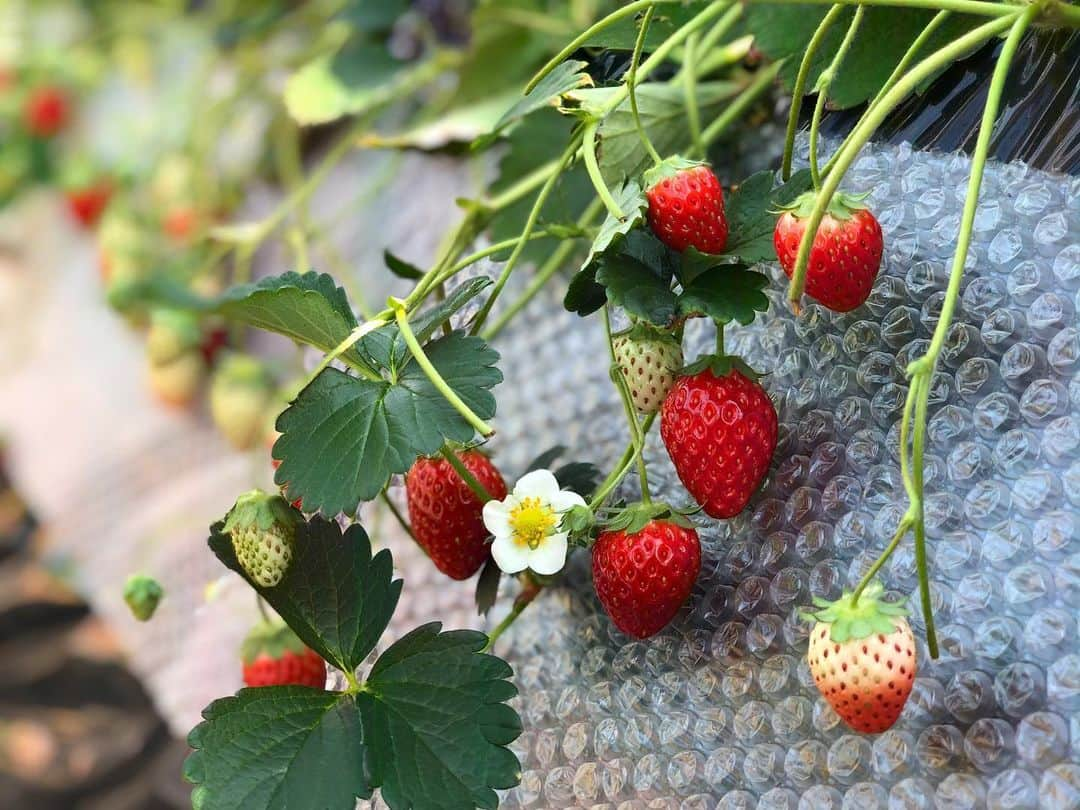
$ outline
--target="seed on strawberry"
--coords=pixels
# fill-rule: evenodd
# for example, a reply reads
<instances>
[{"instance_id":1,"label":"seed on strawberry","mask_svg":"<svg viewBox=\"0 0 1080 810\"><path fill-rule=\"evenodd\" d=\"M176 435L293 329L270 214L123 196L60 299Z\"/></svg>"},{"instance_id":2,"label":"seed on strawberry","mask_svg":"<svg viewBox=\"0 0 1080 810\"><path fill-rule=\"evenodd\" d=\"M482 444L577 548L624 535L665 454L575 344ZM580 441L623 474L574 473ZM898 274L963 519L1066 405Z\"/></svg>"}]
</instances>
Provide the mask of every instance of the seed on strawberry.
<instances>
[{"instance_id":1,"label":"seed on strawberry","mask_svg":"<svg viewBox=\"0 0 1080 810\"><path fill-rule=\"evenodd\" d=\"M657 411L676 380L676 372L683 367L683 355L681 345L671 336L638 324L629 332L615 337L612 344L616 363L626 382L633 404L639 412L647 414Z\"/></svg>"},{"instance_id":2,"label":"seed on strawberry","mask_svg":"<svg viewBox=\"0 0 1080 810\"><path fill-rule=\"evenodd\" d=\"M666 160L658 166L648 171L645 176L648 221L651 229L658 239L672 249L681 252L692 246L702 253L713 254L722 253L727 242L728 232L722 189L716 175L707 165L675 157Z\"/></svg>"},{"instance_id":3,"label":"seed on strawberry","mask_svg":"<svg viewBox=\"0 0 1080 810\"><path fill-rule=\"evenodd\" d=\"M861 733L881 733L891 728L898 718L912 690L917 667L914 638L901 604L881 601L881 584L870 583L856 603L851 592L845 592L836 602L814 599L819 609L807 614L807 618L817 621L810 634L807 657L812 676L819 691L847 725Z\"/></svg>"},{"instance_id":4,"label":"seed on strawberry","mask_svg":"<svg viewBox=\"0 0 1080 810\"><path fill-rule=\"evenodd\" d=\"M269 588L278 584L287 571L293 555L296 531L302 519L301 514L279 495L271 495L256 489L240 496L226 517L223 531L230 535L237 560L249 577L262 587Z\"/></svg>"},{"instance_id":5,"label":"seed on strawberry","mask_svg":"<svg viewBox=\"0 0 1080 810\"><path fill-rule=\"evenodd\" d=\"M247 687L257 687L295 685L322 688L326 685L327 670L325 661L298 638L293 631L284 624L267 622L255 627L246 638L241 649L243 668L243 681Z\"/></svg>"},{"instance_id":6,"label":"seed on strawberry","mask_svg":"<svg viewBox=\"0 0 1080 810\"><path fill-rule=\"evenodd\" d=\"M853 310L865 302L870 293L881 263L883 248L883 238L880 225L868 209L860 205L856 198L838 193L834 196L814 238L805 277L805 292L831 310L841 312ZM778 259L786 275L792 278L800 244L806 229L806 221L813 206L814 194L810 192L799 197L779 218L774 231L774 245Z\"/></svg>"},{"instance_id":7,"label":"seed on strawberry","mask_svg":"<svg viewBox=\"0 0 1080 810\"><path fill-rule=\"evenodd\" d=\"M661 436L681 482L707 514L715 518L729 518L741 512L766 475L777 443L778 420L775 409L768 395L753 377L753 372L742 363L729 357L703 359L688 369L689 375L679 378L664 401L661 410Z\"/></svg>"},{"instance_id":8,"label":"seed on strawberry","mask_svg":"<svg viewBox=\"0 0 1080 810\"><path fill-rule=\"evenodd\" d=\"M669 519L650 519L643 525L605 531L600 534L592 550L593 581L598 598L618 629L638 639L654 635L669 623L689 596L700 569L701 556L698 533L691 527Z\"/></svg>"},{"instance_id":9,"label":"seed on strawberry","mask_svg":"<svg viewBox=\"0 0 1080 810\"><path fill-rule=\"evenodd\" d=\"M405 482L408 510L413 534L439 570L453 579L462 580L472 576L490 556L489 534L482 519L483 504L444 457L420 457L407 474ZM507 496L506 482L487 456L476 450L464 450L456 454L467 470L480 482L494 499L501 500Z\"/></svg>"}]
</instances>

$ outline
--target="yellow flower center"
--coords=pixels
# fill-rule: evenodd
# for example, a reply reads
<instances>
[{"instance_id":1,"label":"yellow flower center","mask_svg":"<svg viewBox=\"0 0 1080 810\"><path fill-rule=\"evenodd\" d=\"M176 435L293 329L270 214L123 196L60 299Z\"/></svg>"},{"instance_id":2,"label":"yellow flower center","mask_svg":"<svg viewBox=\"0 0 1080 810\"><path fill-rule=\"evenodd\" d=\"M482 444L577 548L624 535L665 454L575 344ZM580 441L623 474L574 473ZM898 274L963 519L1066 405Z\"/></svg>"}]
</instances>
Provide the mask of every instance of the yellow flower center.
<instances>
[{"instance_id":1,"label":"yellow flower center","mask_svg":"<svg viewBox=\"0 0 1080 810\"><path fill-rule=\"evenodd\" d=\"M526 545L531 549L535 550L546 537L553 533L558 522L558 516L551 506L542 502L539 497L525 497L510 511L509 522L515 541L519 544Z\"/></svg>"}]
</instances>

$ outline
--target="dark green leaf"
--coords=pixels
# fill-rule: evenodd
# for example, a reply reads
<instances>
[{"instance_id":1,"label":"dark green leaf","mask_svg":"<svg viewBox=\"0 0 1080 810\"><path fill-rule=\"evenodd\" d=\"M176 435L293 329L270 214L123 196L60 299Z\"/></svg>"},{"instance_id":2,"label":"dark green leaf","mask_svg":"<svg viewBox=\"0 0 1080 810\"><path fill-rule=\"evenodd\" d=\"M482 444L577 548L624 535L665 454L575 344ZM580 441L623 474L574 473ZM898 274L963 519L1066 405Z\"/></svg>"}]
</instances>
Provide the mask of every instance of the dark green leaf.
<instances>
[{"instance_id":1,"label":"dark green leaf","mask_svg":"<svg viewBox=\"0 0 1080 810\"><path fill-rule=\"evenodd\" d=\"M479 615L486 615L494 605L497 597L501 574L501 571L493 558L489 557L483 567L477 580L475 595L475 601Z\"/></svg>"},{"instance_id":2,"label":"dark green leaf","mask_svg":"<svg viewBox=\"0 0 1080 810\"><path fill-rule=\"evenodd\" d=\"M338 14L338 18L363 31L374 33L384 32L390 29L399 17L408 11L410 3L406 0L380 0L376 3L369 0L349 0Z\"/></svg>"},{"instance_id":3,"label":"dark green leaf","mask_svg":"<svg viewBox=\"0 0 1080 810\"><path fill-rule=\"evenodd\" d=\"M773 189L774 174L766 170L753 175L742 183L728 197L726 207L729 226L729 240L722 255L749 265L765 261L774 261L776 257L773 239L778 209L812 187L809 171L805 170L797 172L783 185Z\"/></svg>"},{"instance_id":4,"label":"dark green leaf","mask_svg":"<svg viewBox=\"0 0 1080 810\"><path fill-rule=\"evenodd\" d=\"M670 4L658 5L645 39L644 48L646 52L656 48L678 29L703 10L708 4L702 0L694 0L684 4ZM586 45L616 50L633 50L637 38L640 15L634 15L607 26L587 40Z\"/></svg>"},{"instance_id":5,"label":"dark green leaf","mask_svg":"<svg viewBox=\"0 0 1080 810\"><path fill-rule=\"evenodd\" d=\"M691 284L685 287L678 300L679 315L703 315L721 323L727 323L733 320L745 325L751 323L758 311L767 311L769 302L767 296L761 291L768 286L768 278L762 274L736 266L720 265L698 275Z\"/></svg>"},{"instance_id":6,"label":"dark green leaf","mask_svg":"<svg viewBox=\"0 0 1080 810\"><path fill-rule=\"evenodd\" d=\"M509 125L544 107L552 105L561 95L575 88L592 84L591 78L583 70L588 64L582 61L570 60L562 63L550 73L529 93L516 102L497 122L491 133L492 138Z\"/></svg>"},{"instance_id":7,"label":"dark green leaf","mask_svg":"<svg viewBox=\"0 0 1080 810\"><path fill-rule=\"evenodd\" d=\"M366 738L354 696L298 686L243 689L237 695L212 702L203 712L204 721L194 728L187 739L193 750L185 763L185 778L196 785L191 795L194 810L284 810L305 807L327 810L353 810L357 798L371 798L373 784L367 765Z\"/></svg>"},{"instance_id":8,"label":"dark green leaf","mask_svg":"<svg viewBox=\"0 0 1080 810\"><path fill-rule=\"evenodd\" d=\"M583 317L599 310L607 300L604 286L596 282L596 268L591 266L580 270L574 275L569 284L563 302L566 309Z\"/></svg>"},{"instance_id":9,"label":"dark green leaf","mask_svg":"<svg viewBox=\"0 0 1080 810\"><path fill-rule=\"evenodd\" d=\"M390 271L396 276L400 278L412 280L421 278L424 274L422 270L414 265L398 257L388 250L384 250L384 261Z\"/></svg>"},{"instance_id":10,"label":"dark green leaf","mask_svg":"<svg viewBox=\"0 0 1080 810\"><path fill-rule=\"evenodd\" d=\"M439 623L422 626L397 641L376 662L364 690L355 696L366 736L372 741L367 753L373 779L386 803L395 810L422 808L426 810L470 810L475 807L496 809L499 801L494 788L508 788L518 783L520 766L515 756L505 747L522 732L518 716L505 702L517 693L509 678L513 672L507 664L494 656L479 654L487 639L482 633L471 631L440 632Z\"/></svg>"},{"instance_id":11,"label":"dark green leaf","mask_svg":"<svg viewBox=\"0 0 1080 810\"><path fill-rule=\"evenodd\" d=\"M654 269L627 255L608 253L596 259L596 280L606 287L608 301L622 307L631 315L645 320L657 326L668 326L676 315L676 297L670 288L670 278L661 277Z\"/></svg>"},{"instance_id":12,"label":"dark green leaf","mask_svg":"<svg viewBox=\"0 0 1080 810\"><path fill-rule=\"evenodd\" d=\"M555 445L542 453L532 460L526 467L525 472L530 472L539 469L550 469L551 464L562 455L566 452L566 447L559 445Z\"/></svg>"},{"instance_id":13,"label":"dark green leaf","mask_svg":"<svg viewBox=\"0 0 1080 810\"><path fill-rule=\"evenodd\" d=\"M569 490L587 498L595 491L601 476L600 470L593 464L586 462L571 462L554 470L554 474L561 488Z\"/></svg>"},{"instance_id":14,"label":"dark green leaf","mask_svg":"<svg viewBox=\"0 0 1080 810\"><path fill-rule=\"evenodd\" d=\"M343 534L337 522L317 516L298 526L294 547L294 556L282 580L274 587L264 588L248 577L235 557L231 537L222 531L224 524L220 522L211 527L209 545L224 565L242 576L278 613L302 641L339 669L348 672L354 671L375 646L394 612L402 586L402 580L393 580L393 563L388 549L373 556L370 541L360 524L352 524Z\"/></svg>"},{"instance_id":15,"label":"dark green leaf","mask_svg":"<svg viewBox=\"0 0 1080 810\"><path fill-rule=\"evenodd\" d=\"M374 499L392 474L406 472L418 455L435 454L446 440L464 443L473 439L474 429L440 394L410 356L397 371L395 380L371 380L353 377L330 367L322 372L278 419L277 427L282 433L273 448L273 457L282 460L274 481L287 488L289 499L302 498L305 511L352 514L360 501ZM456 332L427 344L426 353L443 378L482 420L495 416L495 400L489 390L503 379L495 365L499 355L481 339ZM393 351L391 343L384 343L377 351Z\"/></svg>"}]
</instances>

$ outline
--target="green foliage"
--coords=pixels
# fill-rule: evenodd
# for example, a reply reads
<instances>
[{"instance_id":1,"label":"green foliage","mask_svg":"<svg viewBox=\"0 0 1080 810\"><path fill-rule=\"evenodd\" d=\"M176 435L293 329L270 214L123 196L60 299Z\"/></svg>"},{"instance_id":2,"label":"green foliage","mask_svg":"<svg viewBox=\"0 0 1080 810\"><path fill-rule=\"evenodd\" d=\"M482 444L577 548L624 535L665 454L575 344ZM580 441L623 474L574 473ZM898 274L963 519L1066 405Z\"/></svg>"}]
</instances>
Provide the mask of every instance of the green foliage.
<instances>
[{"instance_id":1,"label":"green foliage","mask_svg":"<svg viewBox=\"0 0 1080 810\"><path fill-rule=\"evenodd\" d=\"M417 280L423 276L424 272L413 264L406 261L398 257L387 248L384 252L384 261L388 269L397 277L409 280Z\"/></svg>"},{"instance_id":2,"label":"green foliage","mask_svg":"<svg viewBox=\"0 0 1080 810\"><path fill-rule=\"evenodd\" d=\"M645 264L633 257L622 253L610 253L598 257L596 264L596 281L605 287L608 301L623 308L632 316L643 319L657 326L668 326L677 314L677 296L671 289L671 277L658 272L656 268Z\"/></svg>"},{"instance_id":3,"label":"green foliage","mask_svg":"<svg viewBox=\"0 0 1080 810\"><path fill-rule=\"evenodd\" d=\"M766 170L755 174L743 182L729 195L725 207L729 225L729 239L722 256L748 265L766 261L773 261L776 257L773 239L778 209L790 203L812 186L809 170L804 170L794 173L787 183L774 188L774 173Z\"/></svg>"},{"instance_id":4,"label":"green foliage","mask_svg":"<svg viewBox=\"0 0 1080 810\"><path fill-rule=\"evenodd\" d=\"M643 221L648 204L639 184L635 180L627 183L614 194L615 199L625 216L621 220L608 213L593 242L585 262L585 266L589 265L596 256L605 252L612 243L629 232Z\"/></svg>"},{"instance_id":5,"label":"green foliage","mask_svg":"<svg viewBox=\"0 0 1080 810\"><path fill-rule=\"evenodd\" d=\"M703 10L708 4L703 0L691 0L685 3L658 5L645 39L644 48L646 52L653 50L661 44L679 28ZM587 46L629 51L633 49L638 33L639 20L635 17L628 17L618 21L593 35L587 42Z\"/></svg>"},{"instance_id":6,"label":"green foliage","mask_svg":"<svg viewBox=\"0 0 1080 810\"><path fill-rule=\"evenodd\" d=\"M278 419L277 428L282 434L273 447L273 457L283 460L274 480L287 489L289 499L302 498L305 511L320 510L327 514L354 513L359 502L375 498L393 474L406 472L417 456L436 453L446 440L465 443L473 439L474 429L441 395L411 356L394 371L392 378L375 380L353 377L332 368L325 369ZM456 332L429 343L424 349L435 368L462 400L483 420L495 414L495 400L489 390L503 379L495 365L499 355L481 339ZM393 347L376 347L380 367L390 369Z\"/></svg>"},{"instance_id":7,"label":"green foliage","mask_svg":"<svg viewBox=\"0 0 1080 810\"><path fill-rule=\"evenodd\" d=\"M762 290L768 287L769 281L763 274L732 265L719 265L698 275L683 289L678 301L679 314L684 316L699 315L708 317L721 324L735 320L744 325L751 323L758 312L765 312L770 302Z\"/></svg>"},{"instance_id":8,"label":"green foliage","mask_svg":"<svg viewBox=\"0 0 1080 810\"><path fill-rule=\"evenodd\" d=\"M533 112L551 105L566 92L582 86L591 84L592 80L583 70L586 66L585 62L568 60L557 67L540 82L532 91L521 98L508 110L501 117L495 125L489 137L493 137L507 127ZM484 138L480 145L490 141Z\"/></svg>"}]
</instances>

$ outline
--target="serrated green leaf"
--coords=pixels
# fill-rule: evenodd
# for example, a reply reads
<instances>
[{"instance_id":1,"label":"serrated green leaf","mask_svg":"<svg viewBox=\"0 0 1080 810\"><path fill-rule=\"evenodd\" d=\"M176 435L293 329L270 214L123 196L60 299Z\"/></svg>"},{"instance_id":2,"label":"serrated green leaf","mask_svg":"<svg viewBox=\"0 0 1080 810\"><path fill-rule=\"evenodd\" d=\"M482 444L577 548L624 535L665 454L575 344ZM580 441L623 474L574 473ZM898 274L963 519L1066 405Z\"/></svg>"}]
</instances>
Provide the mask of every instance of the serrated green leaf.
<instances>
[{"instance_id":1,"label":"serrated green leaf","mask_svg":"<svg viewBox=\"0 0 1080 810\"><path fill-rule=\"evenodd\" d=\"M677 313L677 301L675 293L670 289L670 277L664 277L651 268L629 255L608 253L596 259L596 280L605 287L608 301L622 307L631 315L662 327L671 323Z\"/></svg>"},{"instance_id":2,"label":"serrated green leaf","mask_svg":"<svg viewBox=\"0 0 1080 810\"><path fill-rule=\"evenodd\" d=\"M627 99L603 119L599 129L600 147L599 163L604 179L611 185L639 177L653 162L642 143ZM661 155L671 155L683 148L687 141L685 91L681 84L648 83L639 85L636 94L642 127ZM707 122L720 110L723 104L738 93L741 85L731 82L703 82L696 87L701 118ZM615 87L574 90L565 94L565 98L579 106L567 110L597 117L605 104L619 88Z\"/></svg>"},{"instance_id":3,"label":"serrated green leaf","mask_svg":"<svg viewBox=\"0 0 1080 810\"><path fill-rule=\"evenodd\" d=\"M393 474L406 472L417 456L435 454L446 440L466 443L474 437L473 428L442 396L411 357L397 370L394 380L372 380L353 377L330 367L324 370L277 420L277 428L282 434L273 447L273 457L282 461L274 480L287 489L289 499L302 498L305 511L320 510L326 514L354 513L359 502L375 498ZM503 377L495 365L499 355L481 339L456 332L427 344L425 350L432 363L461 399L482 419L490 419L495 414L495 400L490 391Z\"/></svg>"},{"instance_id":4,"label":"serrated green leaf","mask_svg":"<svg viewBox=\"0 0 1080 810\"><path fill-rule=\"evenodd\" d=\"M241 575L275 610L304 643L341 670L352 673L374 647L394 612L402 585L402 580L393 580L393 565L389 551L384 550L373 556L370 541L362 526L353 523L343 534L337 522L316 516L297 527L292 561L282 580L274 587L262 587L249 577L235 557L231 536L224 532L224 524L220 522L211 527L209 546L225 566Z\"/></svg>"},{"instance_id":5,"label":"serrated green leaf","mask_svg":"<svg viewBox=\"0 0 1080 810\"><path fill-rule=\"evenodd\" d=\"M605 255L626 256L651 269L658 277L670 280L679 267L679 255L665 246L648 229L634 229L623 235L617 235L604 251ZM596 277L597 257L593 257L591 264L584 267L573 276L564 299L564 305L567 310L584 317L600 309L608 299L604 285L598 282Z\"/></svg>"},{"instance_id":6,"label":"serrated green leaf","mask_svg":"<svg viewBox=\"0 0 1080 810\"><path fill-rule=\"evenodd\" d=\"M384 252L384 261L389 270L396 276L404 279L415 280L420 278L425 274L422 270L414 265L398 257L389 250L387 248Z\"/></svg>"},{"instance_id":7,"label":"serrated green leaf","mask_svg":"<svg viewBox=\"0 0 1080 810\"><path fill-rule=\"evenodd\" d=\"M367 753L355 696L298 686L242 689L237 695L212 702L203 712L204 721L194 728L187 739L193 750L185 763L185 778L196 785L191 795L194 810L284 810L297 807L317 807L326 810L353 810L357 798L371 798L372 782L367 766Z\"/></svg>"},{"instance_id":8,"label":"serrated green leaf","mask_svg":"<svg viewBox=\"0 0 1080 810\"><path fill-rule=\"evenodd\" d=\"M466 810L498 807L496 788L508 788L518 783L520 767L516 756L504 747L521 733L520 718L505 702L517 693L508 679L513 673L507 664L494 656L480 654L487 637L473 630L441 632L438 622L419 627L396 642L378 659L364 688L356 697L365 732L372 742L367 752L374 784L379 786L382 799L394 810L419 807L428 810Z\"/></svg>"},{"instance_id":9,"label":"serrated green leaf","mask_svg":"<svg viewBox=\"0 0 1080 810\"><path fill-rule=\"evenodd\" d=\"M624 184L614 195L615 199L625 216L620 220L609 212L601 226L591 246L583 267L590 265L596 256L605 252L615 240L627 234L643 221L648 204L639 184L635 180Z\"/></svg>"},{"instance_id":10,"label":"serrated green leaf","mask_svg":"<svg viewBox=\"0 0 1080 810\"><path fill-rule=\"evenodd\" d=\"M769 300L762 290L768 287L768 278L762 274L741 267L720 265L697 276L694 281L685 287L678 299L678 309L680 316L703 315L719 323L727 323L734 320L744 325L750 324L758 313L768 310Z\"/></svg>"},{"instance_id":11,"label":"serrated green leaf","mask_svg":"<svg viewBox=\"0 0 1080 810\"><path fill-rule=\"evenodd\" d=\"M809 171L804 169L792 175L788 182L773 189L774 174L767 170L753 175L742 183L727 197L726 210L729 226L729 239L722 255L748 265L766 261L773 261L776 257L773 238L777 217L776 210L812 187Z\"/></svg>"},{"instance_id":12,"label":"serrated green leaf","mask_svg":"<svg viewBox=\"0 0 1080 810\"><path fill-rule=\"evenodd\" d=\"M532 113L547 106L552 106L555 101L565 93L576 88L591 85L593 81L583 69L588 66L585 61L569 60L560 64L540 82L529 93L522 97L499 118L488 137L482 139L478 146L482 146L504 129Z\"/></svg>"}]
</instances>

